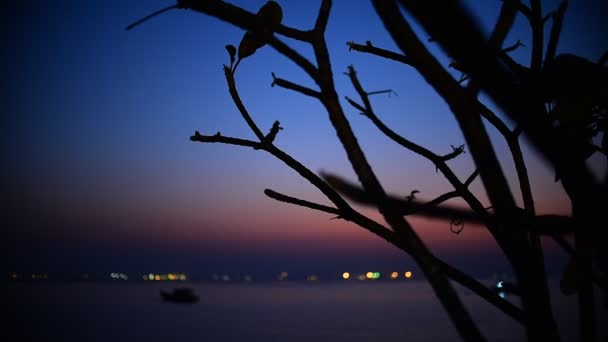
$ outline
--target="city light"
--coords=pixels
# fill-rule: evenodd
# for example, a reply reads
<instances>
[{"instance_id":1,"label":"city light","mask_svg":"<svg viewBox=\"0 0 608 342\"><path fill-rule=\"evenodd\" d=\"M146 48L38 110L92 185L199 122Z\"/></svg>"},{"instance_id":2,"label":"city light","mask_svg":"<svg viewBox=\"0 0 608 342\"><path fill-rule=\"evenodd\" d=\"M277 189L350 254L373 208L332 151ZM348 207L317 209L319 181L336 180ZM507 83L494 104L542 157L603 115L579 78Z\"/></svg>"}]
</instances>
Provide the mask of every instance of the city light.
<instances>
[{"instance_id":1,"label":"city light","mask_svg":"<svg viewBox=\"0 0 608 342\"><path fill-rule=\"evenodd\" d=\"M342 274L342 278L344 279L348 279L350 278L350 274L349 272L345 272Z\"/></svg>"},{"instance_id":2,"label":"city light","mask_svg":"<svg viewBox=\"0 0 608 342\"><path fill-rule=\"evenodd\" d=\"M109 274L112 279L117 279L128 280L128 275L127 275L123 273L115 273L113 272Z\"/></svg>"},{"instance_id":3,"label":"city light","mask_svg":"<svg viewBox=\"0 0 608 342\"><path fill-rule=\"evenodd\" d=\"M373 274L373 278L376 279L378 279L380 277L380 273L378 272L374 272Z\"/></svg>"},{"instance_id":4,"label":"city light","mask_svg":"<svg viewBox=\"0 0 608 342\"><path fill-rule=\"evenodd\" d=\"M410 278L412 277L412 273L411 271L407 271L406 273L405 271L405 276L406 278Z\"/></svg>"},{"instance_id":5,"label":"city light","mask_svg":"<svg viewBox=\"0 0 608 342\"><path fill-rule=\"evenodd\" d=\"M390 276L391 279L396 279L398 276L398 272L392 272Z\"/></svg>"},{"instance_id":6,"label":"city light","mask_svg":"<svg viewBox=\"0 0 608 342\"><path fill-rule=\"evenodd\" d=\"M367 272L366 274L366 278L368 279L372 279L374 277L374 273L372 272Z\"/></svg>"}]
</instances>

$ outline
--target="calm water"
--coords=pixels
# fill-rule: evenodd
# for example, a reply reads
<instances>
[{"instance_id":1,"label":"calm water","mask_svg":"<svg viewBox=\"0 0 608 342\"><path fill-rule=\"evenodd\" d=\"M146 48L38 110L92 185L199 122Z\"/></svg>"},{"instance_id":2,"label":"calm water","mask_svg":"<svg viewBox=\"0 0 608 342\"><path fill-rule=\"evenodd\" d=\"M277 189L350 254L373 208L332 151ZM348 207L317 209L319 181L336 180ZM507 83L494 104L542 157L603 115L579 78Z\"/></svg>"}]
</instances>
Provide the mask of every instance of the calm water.
<instances>
[{"instance_id":1,"label":"calm water","mask_svg":"<svg viewBox=\"0 0 608 342\"><path fill-rule=\"evenodd\" d=\"M428 285L424 282L374 283L343 283L193 284L189 284L202 299L197 305L163 303L159 295L160 289L169 290L173 284L35 283L8 283L8 289L10 318L16 319L18 341L32 340L49 341L295 341L451 341L459 339ZM492 341L520 341L524 335L523 329L516 323L472 294L462 289L462 298L487 338ZM572 298L556 298L555 312L557 318L564 328L564 341L576 341L576 305ZM603 319L608 316L602 310Z\"/></svg>"}]
</instances>

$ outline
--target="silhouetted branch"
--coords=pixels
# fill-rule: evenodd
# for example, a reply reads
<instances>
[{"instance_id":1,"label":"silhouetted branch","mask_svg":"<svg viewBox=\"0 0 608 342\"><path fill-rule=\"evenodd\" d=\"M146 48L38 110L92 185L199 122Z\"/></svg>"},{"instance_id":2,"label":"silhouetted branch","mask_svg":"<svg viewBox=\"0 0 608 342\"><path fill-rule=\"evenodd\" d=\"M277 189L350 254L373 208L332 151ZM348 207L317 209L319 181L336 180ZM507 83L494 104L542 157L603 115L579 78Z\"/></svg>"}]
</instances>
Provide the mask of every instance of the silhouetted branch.
<instances>
[{"instance_id":1,"label":"silhouetted branch","mask_svg":"<svg viewBox=\"0 0 608 342\"><path fill-rule=\"evenodd\" d=\"M281 41L275 37L272 37L268 44L275 48L278 52L282 54L291 60L297 65L301 67L310 77L318 83L318 75L319 71L310 61Z\"/></svg>"},{"instance_id":2,"label":"silhouetted branch","mask_svg":"<svg viewBox=\"0 0 608 342\"><path fill-rule=\"evenodd\" d=\"M530 340L557 340L557 330L552 318L545 281L539 235L546 234L560 241L558 234L576 232L576 255L590 250L589 227L602 215L594 214L604 208L601 195L606 192L591 178L584 164L552 128L544 106L546 89L542 89L543 24L551 16L553 24L545 58L545 66L554 57L566 5L565 0L556 12L543 18L539 0L530 0L531 8L526 7L518 0L504 0L498 20L488 41L458 1L420 0L400 0L406 10L446 51L457 67L471 77L465 89L442 67L409 26L395 0L372 0L377 12L403 53L397 53L374 47L370 41L364 45L348 42L350 49L373 54L413 66L447 103L457 119L477 169L462 183L447 165L447 161L464 153L464 144L442 157L390 130L375 114L369 96L389 91L364 92L353 67L349 67L349 77L361 99L359 103L347 97L348 103L368 117L390 139L433 162L455 189L424 203L415 197L416 189L405 198L388 195L367 160L351 128L338 98L324 34L331 9L331 0L322 0L313 30L303 31L282 25L267 32L262 45L268 44L302 68L319 86L316 90L273 76L273 84L319 99L326 111L359 181L352 184L336 176L318 176L272 143L282 128L277 120L264 136L239 98L233 72L241 59L252 54L239 52L239 60L234 64L235 48L231 45L226 46L231 58L231 68L225 67L229 91L237 109L260 142L217 135L205 136L196 131L190 139L197 142L230 144L266 151L294 170L316 187L334 204L336 208L284 195L267 189L264 194L276 200L328 213L357 224L410 254L423 271L459 333L466 340L477 341L483 338L447 278L460 283L526 326ZM411 214L454 220L484 223L505 253L515 272L522 295L522 309L517 308L477 281L435 257L427 248L403 216ZM554 215L536 216L526 167L518 138L524 131L562 177L564 186L573 203L573 218ZM175 7L193 9L229 22L246 30L249 37L262 31L261 17L219 0L178 0ZM480 117L485 118L504 136L512 153L524 203L525 213L516 205ZM518 10L531 22L533 36L531 70L516 63L507 54L522 45L519 41L513 46L501 48ZM512 132L502 120L476 99L478 90L484 90L501 109L517 123ZM278 39L274 33L312 44L318 66ZM479 174L496 213L490 215L468 188ZM375 206L388 224L380 224L354 210L341 194L355 202ZM581 284L581 323L593 322L590 283ZM444 202L458 196L462 197L472 210L447 206ZM591 274L590 254L580 263ZM584 339L593 336L593 325L586 325ZM267 2L269 6L280 9L276 2Z\"/></svg>"},{"instance_id":3,"label":"silhouetted branch","mask_svg":"<svg viewBox=\"0 0 608 342\"><path fill-rule=\"evenodd\" d=\"M280 122L276 119L269 131L269 132L264 138L262 142L264 144L272 144L276 137L279 131L283 129L284 128L280 126Z\"/></svg>"},{"instance_id":4,"label":"silhouetted branch","mask_svg":"<svg viewBox=\"0 0 608 342\"><path fill-rule=\"evenodd\" d=\"M457 192L450 192L439 197L432 201L431 205L414 200L410 201L394 196L387 195L387 200L393 206L399 210L400 214L405 215L415 214L421 216L439 219L445 219L452 220L455 216L474 223L483 223L482 218L474 212L459 208L443 206L439 207L435 205L451 198L459 196ZM374 199L358 186L335 175L322 174L323 179L331 185L336 190L351 200L359 204L376 206Z\"/></svg>"},{"instance_id":5,"label":"silhouetted branch","mask_svg":"<svg viewBox=\"0 0 608 342\"><path fill-rule=\"evenodd\" d=\"M489 198L499 212L505 211L506 217L515 205L512 195L483 124L474 110L474 106L466 93L426 48L419 39L402 15L400 10L394 1L374 0L374 5L385 26L401 50L414 60L412 64L431 85L448 103L461 128L468 147L478 168ZM407 2L411 6L421 10L420 16L427 18L431 16L435 20L439 20L438 15L442 17L453 15L445 5L450 4L456 6L456 4L451 2L432 5L413 2ZM426 30L436 39L445 35L428 29ZM445 24L451 20L447 19L442 25L444 31L450 31L455 29L445 30ZM467 46L459 46L459 49L467 49ZM443 11L435 11L436 8L443 8Z\"/></svg>"},{"instance_id":6,"label":"silhouetted branch","mask_svg":"<svg viewBox=\"0 0 608 342\"><path fill-rule=\"evenodd\" d=\"M382 122L376 115L371 107L371 103L368 98L368 93L365 92L358 79L354 67L349 66L349 72L347 73L360 97L370 106L366 108L346 96L347 101L354 107L361 111L365 115L388 137L398 144L409 150L422 156L433 162L437 169L441 171L448 181L449 181L459 194L480 217L487 217L487 212L476 197L467 189L467 186L463 185L458 178L446 164L446 159L417 144L414 143L393 131Z\"/></svg>"},{"instance_id":7,"label":"silhouetted branch","mask_svg":"<svg viewBox=\"0 0 608 342\"><path fill-rule=\"evenodd\" d=\"M447 154L440 157L440 159L444 161L448 161L466 152L464 151L465 145L461 145L457 147L450 145L453 150L453 151Z\"/></svg>"},{"instance_id":8,"label":"silhouetted branch","mask_svg":"<svg viewBox=\"0 0 608 342\"><path fill-rule=\"evenodd\" d=\"M249 31L255 31L258 24L258 19L256 15L239 7L220 0L207 0L203 1L195 0L179 0L178 5L182 8L187 8L219 19L230 23L236 26ZM312 78L316 81L318 72L316 67L301 55L273 35L267 43L280 53L287 57L300 67ZM277 33L297 40L308 42L312 41L312 31L303 31L282 25L280 25L273 30Z\"/></svg>"},{"instance_id":9,"label":"silhouetted branch","mask_svg":"<svg viewBox=\"0 0 608 342\"><path fill-rule=\"evenodd\" d=\"M567 0L563 0L557 10L550 16L553 20L548 43L544 61L545 65L546 65L552 62L554 58L559 38L566 9L567 9L568 2Z\"/></svg>"},{"instance_id":10,"label":"silhouetted branch","mask_svg":"<svg viewBox=\"0 0 608 342\"><path fill-rule=\"evenodd\" d=\"M494 305L516 321L523 324L527 324L524 312L519 308L503 298L473 278L439 259L437 261L441 266L442 269L448 277L465 287L469 289L485 300L489 303Z\"/></svg>"},{"instance_id":11,"label":"silhouetted branch","mask_svg":"<svg viewBox=\"0 0 608 342\"><path fill-rule=\"evenodd\" d=\"M141 24L146 21L154 17L170 10L177 9L179 8L179 5L172 5L156 11L142 18L131 24L126 27L126 30L130 30Z\"/></svg>"},{"instance_id":12,"label":"silhouetted branch","mask_svg":"<svg viewBox=\"0 0 608 342\"><path fill-rule=\"evenodd\" d=\"M476 104L478 108L480 114L489 122L506 138L511 135L511 131L501 119L492 111L486 106L482 103L476 99Z\"/></svg>"},{"instance_id":13,"label":"silhouetted branch","mask_svg":"<svg viewBox=\"0 0 608 342\"><path fill-rule=\"evenodd\" d=\"M371 120L384 134L397 143L405 148L430 160L435 163L441 160L441 157L429 150L401 136L392 130L381 121L373 111L368 95L363 88L358 79L354 68L351 64L348 68L347 76L348 75L355 89L365 105L361 105L348 97L346 97L347 101L354 107L359 110Z\"/></svg>"},{"instance_id":14,"label":"silhouetted branch","mask_svg":"<svg viewBox=\"0 0 608 342\"><path fill-rule=\"evenodd\" d=\"M505 113L521 124L528 137L557 170L561 177L564 188L578 208L582 208L592 216L601 200L602 194L606 193L590 173L583 161L567 146L567 142L560 138L545 115L542 100L529 84L519 82L513 78L513 74L504 69L504 65L495 56L484 41L483 35L465 10L457 8L430 14L425 12L418 12L413 16L424 19L425 27L450 55L456 57L462 63L467 65L472 77L479 80L482 87L497 105L504 109ZM440 4L434 2L427 7L434 8ZM438 15L442 13L449 13L449 17ZM451 30L444 30L447 25Z\"/></svg>"},{"instance_id":15,"label":"silhouetted branch","mask_svg":"<svg viewBox=\"0 0 608 342\"><path fill-rule=\"evenodd\" d=\"M423 213L433 207L437 207L440 204L448 200L459 196L458 191L453 191L441 195L432 200L425 203L420 203L420 201L414 202L414 200L408 200L408 204L417 206L417 208L412 208L403 213L403 215L416 215L422 212Z\"/></svg>"},{"instance_id":16,"label":"silhouetted branch","mask_svg":"<svg viewBox=\"0 0 608 342\"><path fill-rule=\"evenodd\" d=\"M476 178L479 174L479 172L476 168L475 172L474 170L471 175L467 178L463 184L464 187L468 188L470 185Z\"/></svg>"},{"instance_id":17,"label":"silhouetted branch","mask_svg":"<svg viewBox=\"0 0 608 342\"><path fill-rule=\"evenodd\" d=\"M365 108L361 105L347 96L345 96L345 98L349 104L360 111L360 114L368 116L367 109Z\"/></svg>"},{"instance_id":18,"label":"silhouetted branch","mask_svg":"<svg viewBox=\"0 0 608 342\"><path fill-rule=\"evenodd\" d=\"M390 97L391 92L396 94L397 93L390 89L385 89L387 90L382 90L367 92L368 97L369 96L381 94L388 93Z\"/></svg>"},{"instance_id":19,"label":"silhouetted branch","mask_svg":"<svg viewBox=\"0 0 608 342\"><path fill-rule=\"evenodd\" d=\"M500 50L504 41L508 34L512 26L516 16L520 2L520 0L506 0L502 2L500 13L488 41L489 45L497 50ZM518 41L514 46L502 49L505 54L513 50L519 46L520 42Z\"/></svg>"},{"instance_id":20,"label":"silhouetted branch","mask_svg":"<svg viewBox=\"0 0 608 342\"><path fill-rule=\"evenodd\" d=\"M455 217L474 223L481 223L483 222L480 216L469 210L453 207L437 205L451 198L460 196L456 190L442 195L433 200L426 203L414 200L409 200L394 196L388 196L388 200L392 202L405 215L415 214L428 217L440 219L451 219ZM532 218L529 227L530 231L540 235L568 234L574 232L575 224L571 217L555 215L540 215ZM373 199L367 195L365 191L356 185L337 176L322 173L322 177L335 189L356 203L367 205L375 205ZM477 175L475 171L472 176Z\"/></svg>"},{"instance_id":21,"label":"silhouetted branch","mask_svg":"<svg viewBox=\"0 0 608 342\"><path fill-rule=\"evenodd\" d=\"M254 133L259 140L262 141L264 140L264 136L251 117L242 102L238 93L234 79L234 76L229 67L224 66L224 70L226 78L228 84L229 92L234 102L242 116L250 128Z\"/></svg>"},{"instance_id":22,"label":"silhouetted branch","mask_svg":"<svg viewBox=\"0 0 608 342\"><path fill-rule=\"evenodd\" d=\"M191 141L207 143L220 143L241 146L249 147L253 148L258 149L263 145L257 142L244 139L222 136L219 132L214 135L202 135L196 130L194 135L190 137Z\"/></svg>"},{"instance_id":23,"label":"silhouetted branch","mask_svg":"<svg viewBox=\"0 0 608 342\"><path fill-rule=\"evenodd\" d=\"M207 0L203 1L197 0L177 0L179 7L194 10L230 23L243 29L250 31L255 31L258 24L258 19L256 15L232 4L219 0ZM282 25L279 25L274 31L286 37L307 42L311 41L311 31L303 31Z\"/></svg>"},{"instance_id":24,"label":"silhouetted branch","mask_svg":"<svg viewBox=\"0 0 608 342\"><path fill-rule=\"evenodd\" d=\"M411 61L407 56L394 52L384 49L373 46L371 42L367 41L365 45L360 44L350 41L346 43L349 47L349 50L353 50L361 52L373 54L382 57L405 64L410 66Z\"/></svg>"},{"instance_id":25,"label":"silhouetted branch","mask_svg":"<svg viewBox=\"0 0 608 342\"><path fill-rule=\"evenodd\" d=\"M277 192L270 189L265 189L264 192L267 196L278 201L292 204L300 206L309 208L314 210L321 211L332 214L341 216L340 210L335 208L300 199L285 195Z\"/></svg>"},{"instance_id":26,"label":"silhouetted branch","mask_svg":"<svg viewBox=\"0 0 608 342\"><path fill-rule=\"evenodd\" d=\"M315 98L320 99L321 94L319 92L304 86L285 80L281 78L276 77L274 73L271 73L273 78L272 86L276 85L283 88L293 90L302 94L308 96Z\"/></svg>"},{"instance_id":27,"label":"silhouetted branch","mask_svg":"<svg viewBox=\"0 0 608 342\"><path fill-rule=\"evenodd\" d=\"M536 73L540 73L542 66L543 53L544 35L544 28L542 16L542 8L540 0L530 0L531 8L531 16L528 18L531 26L532 32L532 45L531 66L531 70Z\"/></svg>"},{"instance_id":28,"label":"silhouetted branch","mask_svg":"<svg viewBox=\"0 0 608 342\"><path fill-rule=\"evenodd\" d=\"M323 34L325 31L327 25L332 3L331 4L331 0L322 0L322 1L315 24L313 32L315 32L315 34Z\"/></svg>"},{"instance_id":29,"label":"silhouetted branch","mask_svg":"<svg viewBox=\"0 0 608 342\"><path fill-rule=\"evenodd\" d=\"M520 1L516 1L518 11L519 10L530 22L532 19L532 13L531 9Z\"/></svg>"},{"instance_id":30,"label":"silhouetted branch","mask_svg":"<svg viewBox=\"0 0 608 342\"><path fill-rule=\"evenodd\" d=\"M552 238L571 258L574 257L576 252L574 248L566 239L561 236L555 235L551 235ZM600 288L605 291L608 290L608 279L602 274L595 270L592 270L592 274L591 274L593 282Z\"/></svg>"},{"instance_id":31,"label":"silhouetted branch","mask_svg":"<svg viewBox=\"0 0 608 342\"><path fill-rule=\"evenodd\" d=\"M504 53L509 53L514 51L518 48L522 46L526 46L518 40L514 44L508 47L503 48L502 51Z\"/></svg>"},{"instance_id":32,"label":"silhouetted branch","mask_svg":"<svg viewBox=\"0 0 608 342\"><path fill-rule=\"evenodd\" d=\"M528 172L518 138L516 135L512 134L505 137L509 148L511 152L516 171L524 205L526 212L530 217L535 215L534 201L529 179ZM540 241L538 246L540 249Z\"/></svg>"},{"instance_id":33,"label":"silhouetted branch","mask_svg":"<svg viewBox=\"0 0 608 342\"><path fill-rule=\"evenodd\" d=\"M338 217L355 223L375 234L387 241L401 248L406 252L411 253L409 245L399 236L385 227L351 209L346 205L344 210L329 207L283 195L268 189L264 193L270 197L288 203L299 205L337 215ZM506 314L521 323L523 315L521 310L491 291L481 283L438 258L433 257L437 264L438 268L454 281L469 289L501 310ZM278 150L271 153L299 172L305 171L303 167L298 167L297 162Z\"/></svg>"}]
</instances>

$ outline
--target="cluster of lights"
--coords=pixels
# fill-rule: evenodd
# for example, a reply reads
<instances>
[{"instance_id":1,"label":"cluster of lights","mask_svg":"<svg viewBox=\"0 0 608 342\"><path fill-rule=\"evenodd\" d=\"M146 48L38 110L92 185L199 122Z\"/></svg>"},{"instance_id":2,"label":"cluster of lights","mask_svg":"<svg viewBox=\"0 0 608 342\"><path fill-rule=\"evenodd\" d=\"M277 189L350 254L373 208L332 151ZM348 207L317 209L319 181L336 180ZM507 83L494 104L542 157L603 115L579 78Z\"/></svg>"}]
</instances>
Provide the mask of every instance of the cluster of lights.
<instances>
[{"instance_id":1,"label":"cluster of lights","mask_svg":"<svg viewBox=\"0 0 608 342\"><path fill-rule=\"evenodd\" d=\"M48 275L46 274L31 274L31 279L38 280L44 280L48 279Z\"/></svg>"},{"instance_id":2,"label":"cluster of lights","mask_svg":"<svg viewBox=\"0 0 608 342\"><path fill-rule=\"evenodd\" d=\"M143 275L143 280L146 281L184 281L188 279L187 275L183 273L177 273L159 274L149 273L151 274Z\"/></svg>"},{"instance_id":3,"label":"cluster of lights","mask_svg":"<svg viewBox=\"0 0 608 342\"><path fill-rule=\"evenodd\" d=\"M34 274L29 275L30 280L45 280L49 279L48 274L44 273L45 274L32 273ZM12 280L21 280L28 279L28 276L28 275L23 275L16 273L9 273L9 279Z\"/></svg>"},{"instance_id":4,"label":"cluster of lights","mask_svg":"<svg viewBox=\"0 0 608 342\"><path fill-rule=\"evenodd\" d=\"M128 276L126 274L122 273L114 273L114 272L110 274L110 277L113 279L117 279L128 280Z\"/></svg>"},{"instance_id":5,"label":"cluster of lights","mask_svg":"<svg viewBox=\"0 0 608 342\"><path fill-rule=\"evenodd\" d=\"M371 272L371 271L364 274L360 274L356 276L356 279L361 280L370 280L379 279L381 276L380 272ZM344 272L343 274L342 272L342 277L345 281L346 280L351 278L351 274L348 272ZM399 273L397 272L393 272L391 273L390 274L390 279L398 279L399 277ZM408 279L412 277L412 271L408 271L404 273L404 277Z\"/></svg>"},{"instance_id":6,"label":"cluster of lights","mask_svg":"<svg viewBox=\"0 0 608 342\"><path fill-rule=\"evenodd\" d=\"M240 279L245 282L251 282L253 281L253 277L249 274L243 275L239 278L240 277L232 277L228 274L223 274L216 273L212 274L211 279L216 282L218 281L229 282Z\"/></svg>"}]
</instances>

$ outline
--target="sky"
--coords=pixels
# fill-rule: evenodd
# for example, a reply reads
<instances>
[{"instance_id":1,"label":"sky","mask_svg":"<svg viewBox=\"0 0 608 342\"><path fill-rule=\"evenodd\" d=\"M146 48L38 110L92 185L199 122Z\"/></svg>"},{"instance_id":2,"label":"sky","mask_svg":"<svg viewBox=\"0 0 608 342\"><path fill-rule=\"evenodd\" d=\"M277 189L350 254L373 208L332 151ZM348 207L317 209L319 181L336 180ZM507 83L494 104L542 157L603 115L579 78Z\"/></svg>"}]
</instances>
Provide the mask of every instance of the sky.
<instances>
[{"instance_id":1,"label":"sky","mask_svg":"<svg viewBox=\"0 0 608 342\"><path fill-rule=\"evenodd\" d=\"M172 10L128 32L126 25L172 2L114 0L91 2L61 0L55 1L21 1L3 5L1 66L6 83L2 93L1 186L5 271L109 272L114 271L151 272L185 271L203 275L213 272L231 272L269 274L287 269L302 273L328 273L351 269L417 269L409 256L361 228L325 214L271 200L262 193L267 188L304 199L329 204L322 194L291 170L264 152L218 144L202 144L188 141L193 131L254 139L230 98L221 66L230 62L224 47L228 43L237 46L244 32L224 22L187 10ZM344 72L353 64L366 90L392 89L397 94L372 98L380 117L399 133L441 155L465 142L446 105L413 69L369 55L348 51L346 41L372 41L375 46L397 50L368 1L335 1L326 35L339 96L357 97ZM314 83L300 69L268 46L240 64L236 79L241 98L264 133L278 119L284 128L274 143L316 172L328 172L356 179L325 112L317 101L272 85L271 71L279 77L314 88ZM429 162L393 144L345 101L341 104L371 164L389 193L405 196L415 189L420 190L419 198L430 199L452 189ZM448 222L411 218L414 228L438 255L467 271L481 275L509 271L495 244L482 228L467 225L460 235L451 234ZM557 52L574 53L594 61L605 51L608 34L599 0L570 2ZM523 144L539 213L568 214L570 209L560 184L553 181L553 174L529 147ZM279 1L283 9L283 24L304 30L313 26L319 1ZM519 16L505 44L509 45L520 39L525 45L514 52L512 56L525 65L529 60L531 41L528 24ZM500 1L473 1L466 3L488 33L498 14ZM520 194L507 147L492 128L488 129L518 202ZM468 153L449 163L463 180L475 169ZM254 13L266 1L236 1L232 2ZM307 57L314 57L309 46L282 38ZM429 47L447 67L449 60L432 42ZM560 252L548 242L548 256L560 261ZM603 160L593 157L590 163L596 171L605 167ZM477 180L471 187L485 202L484 191ZM557 8L558 1L545 1L544 12ZM357 207L377 220L381 218L372 209ZM428 37L416 27L424 41Z\"/></svg>"}]
</instances>

